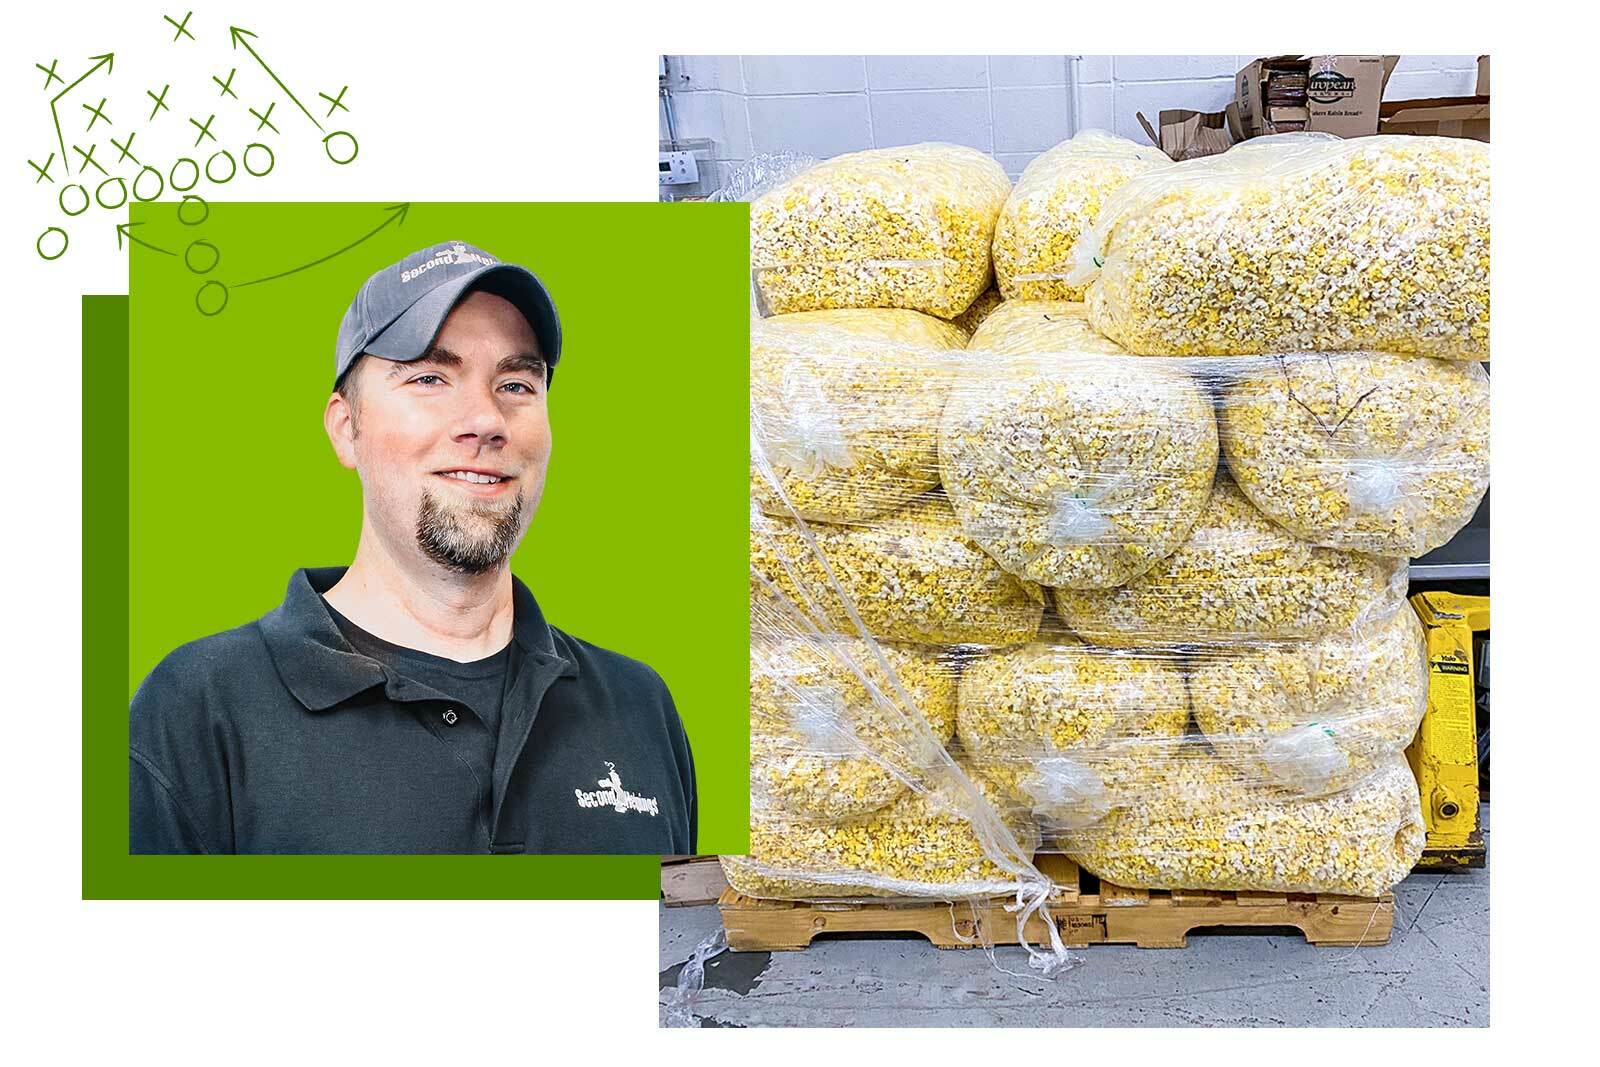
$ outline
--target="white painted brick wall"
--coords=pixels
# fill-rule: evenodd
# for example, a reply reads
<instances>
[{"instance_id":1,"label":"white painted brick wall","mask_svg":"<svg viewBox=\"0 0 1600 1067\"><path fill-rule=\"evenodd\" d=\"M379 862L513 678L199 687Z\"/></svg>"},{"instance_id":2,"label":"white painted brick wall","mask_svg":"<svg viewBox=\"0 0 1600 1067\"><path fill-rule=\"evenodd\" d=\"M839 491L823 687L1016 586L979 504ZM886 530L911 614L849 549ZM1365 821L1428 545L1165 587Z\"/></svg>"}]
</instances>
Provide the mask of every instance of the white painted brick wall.
<instances>
[{"instance_id":1,"label":"white painted brick wall","mask_svg":"<svg viewBox=\"0 0 1600 1067\"><path fill-rule=\"evenodd\" d=\"M711 139L715 147L707 157L707 190L752 153L789 149L825 156L928 139L966 144L994 154L1014 179L1033 157L1072 134L1069 55L1054 56L671 56L669 64L679 137ZM1253 55L1160 56L1078 56L1078 105L1083 127L1100 127L1142 142L1148 141L1135 116L1142 111L1155 125L1157 112L1168 107L1218 111L1233 97L1233 76ZM1476 55L1408 55L1401 59L1384 98L1405 99L1471 94L1476 80Z\"/></svg>"}]
</instances>

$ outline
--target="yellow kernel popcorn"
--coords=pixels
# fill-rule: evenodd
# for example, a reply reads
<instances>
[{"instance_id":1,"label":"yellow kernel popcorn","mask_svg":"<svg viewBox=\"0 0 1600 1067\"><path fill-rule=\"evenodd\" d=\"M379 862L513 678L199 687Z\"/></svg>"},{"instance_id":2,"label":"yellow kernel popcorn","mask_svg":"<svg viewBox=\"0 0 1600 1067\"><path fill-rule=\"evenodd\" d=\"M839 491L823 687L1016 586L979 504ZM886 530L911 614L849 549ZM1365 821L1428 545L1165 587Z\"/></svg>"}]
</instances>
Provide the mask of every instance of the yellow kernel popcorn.
<instances>
[{"instance_id":1,"label":"yellow kernel popcorn","mask_svg":"<svg viewBox=\"0 0 1600 1067\"><path fill-rule=\"evenodd\" d=\"M996 788L977 775L958 782L953 771L929 777L923 789L909 791L880 811L851 820L815 821L773 814L752 813L750 848L747 856L722 856L721 862L730 886L745 896L776 899L849 898L893 895L942 899L1014 893L1040 842L1037 826L1015 814L1002 820L992 802Z\"/></svg>"},{"instance_id":2,"label":"yellow kernel popcorn","mask_svg":"<svg viewBox=\"0 0 1600 1067\"><path fill-rule=\"evenodd\" d=\"M1369 774L1383 761L1403 752L1418 730L1427 702L1428 671L1423 630L1413 610L1407 609L1364 627L1309 642L1286 642L1229 650L1213 649L1191 661L1189 684L1195 720L1217 754L1252 779L1295 793L1318 795L1343 789Z\"/></svg>"},{"instance_id":3,"label":"yellow kernel popcorn","mask_svg":"<svg viewBox=\"0 0 1600 1067\"><path fill-rule=\"evenodd\" d=\"M1135 353L1167 355L1222 355L1288 351L1371 350L1469 360L1489 359L1489 145L1470 139L1379 135L1346 140L1310 134L1250 140L1222 154L1184 162L1134 178L1119 188L1075 251L1072 283L1092 282L1085 299L1095 328Z\"/></svg>"},{"instance_id":4,"label":"yellow kernel popcorn","mask_svg":"<svg viewBox=\"0 0 1600 1067\"><path fill-rule=\"evenodd\" d=\"M1002 296L998 290L992 287L987 289L964 311L950 320L951 324L961 329L969 338L989 315L1002 304Z\"/></svg>"},{"instance_id":5,"label":"yellow kernel popcorn","mask_svg":"<svg viewBox=\"0 0 1600 1067\"><path fill-rule=\"evenodd\" d=\"M938 650L842 638L757 637L751 648L751 807L821 820L850 818L880 809L902 795L919 774L943 759L943 747L953 734L955 715L956 663Z\"/></svg>"},{"instance_id":6,"label":"yellow kernel popcorn","mask_svg":"<svg viewBox=\"0 0 1600 1067\"><path fill-rule=\"evenodd\" d=\"M1011 186L1001 165L979 150L951 144L928 143L850 153L822 162L755 200L751 207L751 262L758 293L771 313L857 307L905 307L950 319L965 311L988 286L992 277L990 251L995 222Z\"/></svg>"},{"instance_id":7,"label":"yellow kernel popcorn","mask_svg":"<svg viewBox=\"0 0 1600 1067\"><path fill-rule=\"evenodd\" d=\"M1094 825L1127 799L1121 793L1129 773L1139 765L1165 759L1174 739L1183 737L1189 720L1189 698L1179 660L1170 654L1109 651L1073 641L1055 644L1037 643L974 658L964 666L959 686L957 733L972 765L1030 811L1046 830Z\"/></svg>"},{"instance_id":8,"label":"yellow kernel popcorn","mask_svg":"<svg viewBox=\"0 0 1600 1067\"><path fill-rule=\"evenodd\" d=\"M1008 300L992 311L976 329L967 346L969 350L1016 354L1052 352L1074 353L1126 354L1121 346L1099 334L1090 326L1083 303L1054 300L1018 300Z\"/></svg>"},{"instance_id":9,"label":"yellow kernel popcorn","mask_svg":"<svg viewBox=\"0 0 1600 1067\"><path fill-rule=\"evenodd\" d=\"M957 365L946 354L963 348L965 335L954 325L914 311L895 309L849 309L790 314L751 322L752 496L765 511L820 521L849 522L880 515L937 486L937 428Z\"/></svg>"},{"instance_id":10,"label":"yellow kernel popcorn","mask_svg":"<svg viewBox=\"0 0 1600 1067\"><path fill-rule=\"evenodd\" d=\"M1086 286L1066 284L1073 247L1083 232L1092 226L1111 193L1139 174L1171 165L1171 160L1159 149L1092 129L1083 131L1031 160L1002 208L996 227L993 248L994 268L999 289L1006 299L1082 301Z\"/></svg>"},{"instance_id":11,"label":"yellow kernel popcorn","mask_svg":"<svg viewBox=\"0 0 1600 1067\"><path fill-rule=\"evenodd\" d=\"M1316 638L1404 609L1408 568L1404 558L1381 557L1309 545L1267 520L1227 479L1220 478L1185 544L1145 573L1118 588L1095 590L1055 589L1055 603L1062 620L1077 635L1100 645L1123 646Z\"/></svg>"},{"instance_id":12,"label":"yellow kernel popcorn","mask_svg":"<svg viewBox=\"0 0 1600 1067\"><path fill-rule=\"evenodd\" d=\"M1092 590L1119 585L1147 571L1184 541L1206 502L1217 465L1217 430L1211 401L1187 372L1164 363L1118 356L1049 352L1025 355L1000 355L970 351L965 371L947 401L940 437L940 479L968 535L1012 574L1050 586Z\"/></svg>"},{"instance_id":13,"label":"yellow kernel popcorn","mask_svg":"<svg viewBox=\"0 0 1600 1067\"><path fill-rule=\"evenodd\" d=\"M807 524L754 512L751 521L751 602L765 612L799 616L824 632L858 633L845 603L849 603L870 635L882 640L939 645L1009 645L1029 641L1036 635L1043 615L1043 594L1039 587L1007 573L964 534L944 496L936 491L881 519L855 525Z\"/></svg>"},{"instance_id":14,"label":"yellow kernel popcorn","mask_svg":"<svg viewBox=\"0 0 1600 1067\"><path fill-rule=\"evenodd\" d=\"M1416 780L1402 755L1392 754L1382 759L1370 774L1344 789L1321 797L1295 797L1246 777L1195 744L1148 773L1138 789L1130 790L1133 801L1094 826L1058 836L1057 844L1084 868L1114 884L1136 888L1282 892L1315 892L1365 896L1379 896L1403 879L1420 857L1426 836Z\"/></svg>"},{"instance_id":15,"label":"yellow kernel popcorn","mask_svg":"<svg viewBox=\"0 0 1600 1067\"><path fill-rule=\"evenodd\" d=\"M1224 391L1219 406L1223 450L1235 481L1255 506L1279 525L1315 544L1385 555L1419 556L1445 543L1470 521L1489 484L1490 381L1480 365L1364 352L1278 355L1252 360Z\"/></svg>"}]
</instances>

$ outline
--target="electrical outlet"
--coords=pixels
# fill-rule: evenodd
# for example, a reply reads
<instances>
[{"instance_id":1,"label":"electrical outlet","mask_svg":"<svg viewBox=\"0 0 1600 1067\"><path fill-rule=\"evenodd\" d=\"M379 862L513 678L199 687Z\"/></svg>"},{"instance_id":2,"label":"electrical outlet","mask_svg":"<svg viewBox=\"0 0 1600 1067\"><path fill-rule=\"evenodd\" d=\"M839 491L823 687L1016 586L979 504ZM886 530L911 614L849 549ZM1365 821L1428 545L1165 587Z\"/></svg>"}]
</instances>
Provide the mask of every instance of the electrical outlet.
<instances>
[{"instance_id":1,"label":"electrical outlet","mask_svg":"<svg viewBox=\"0 0 1600 1067\"><path fill-rule=\"evenodd\" d=\"M661 151L659 155L659 186L695 184L699 181L697 162L692 153L684 151Z\"/></svg>"}]
</instances>

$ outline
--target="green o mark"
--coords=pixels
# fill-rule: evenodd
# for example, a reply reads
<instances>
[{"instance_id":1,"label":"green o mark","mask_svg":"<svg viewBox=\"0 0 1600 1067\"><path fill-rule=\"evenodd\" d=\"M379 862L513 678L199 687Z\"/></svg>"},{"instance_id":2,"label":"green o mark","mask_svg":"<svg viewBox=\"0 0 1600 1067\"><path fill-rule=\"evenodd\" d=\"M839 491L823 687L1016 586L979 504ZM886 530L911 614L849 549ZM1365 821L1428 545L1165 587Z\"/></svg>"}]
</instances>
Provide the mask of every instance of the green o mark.
<instances>
[{"instance_id":1,"label":"green o mark","mask_svg":"<svg viewBox=\"0 0 1600 1067\"><path fill-rule=\"evenodd\" d=\"M132 183L132 194L134 199L139 202L149 202L159 198L165 188L166 183L160 171L150 166L143 166L136 175ZM159 186L152 196L141 196L139 183L147 172L155 176Z\"/></svg>"},{"instance_id":2,"label":"green o mark","mask_svg":"<svg viewBox=\"0 0 1600 1067\"><path fill-rule=\"evenodd\" d=\"M220 260L220 251L213 243L203 240L196 240L187 247L184 254L185 265L192 273L207 274L215 268Z\"/></svg>"},{"instance_id":3,"label":"green o mark","mask_svg":"<svg viewBox=\"0 0 1600 1067\"><path fill-rule=\"evenodd\" d=\"M324 137L323 142L325 151L332 162L339 165L344 165L353 161L359 153L359 147L355 137L347 131L335 131ZM340 157L347 149L348 155ZM340 142L335 143L335 138L341 138Z\"/></svg>"},{"instance_id":4,"label":"green o mark","mask_svg":"<svg viewBox=\"0 0 1600 1067\"><path fill-rule=\"evenodd\" d=\"M220 150L209 157L205 165L205 177L214 184L225 184L236 175L238 167L234 157L227 150ZM225 158L229 167L226 177L219 178L212 173L212 165L220 157Z\"/></svg>"},{"instance_id":5,"label":"green o mark","mask_svg":"<svg viewBox=\"0 0 1600 1067\"><path fill-rule=\"evenodd\" d=\"M115 210L126 204L129 195L127 182L121 176L115 176L106 179L99 184L95 192L95 200L103 208ZM105 186L115 184L121 189L121 197L116 203L107 203L102 194Z\"/></svg>"},{"instance_id":6,"label":"green o mark","mask_svg":"<svg viewBox=\"0 0 1600 1067\"><path fill-rule=\"evenodd\" d=\"M204 283L197 292L195 302L198 312L208 317L217 316L227 305L229 296L227 286L217 281L211 280Z\"/></svg>"},{"instance_id":7,"label":"green o mark","mask_svg":"<svg viewBox=\"0 0 1600 1067\"><path fill-rule=\"evenodd\" d=\"M199 182L201 175L201 168L195 160L187 157L180 157L170 168L168 179L170 185L175 191L184 192L194 188ZM188 164L192 169L194 178L184 185L180 185L176 177L178 169L182 164Z\"/></svg>"},{"instance_id":8,"label":"green o mark","mask_svg":"<svg viewBox=\"0 0 1600 1067\"><path fill-rule=\"evenodd\" d=\"M193 195L185 195L178 206L177 214L179 220L183 225L194 226L204 223L209 218L209 205L203 198ZM196 218L187 217L185 211L192 204L198 205L201 214Z\"/></svg>"},{"instance_id":9,"label":"green o mark","mask_svg":"<svg viewBox=\"0 0 1600 1067\"><path fill-rule=\"evenodd\" d=\"M66 252L69 242L68 234L61 227L51 226L44 230L36 241L36 250L40 257L48 261L58 259ZM60 238L60 248L53 255L45 251L45 240L52 233L58 234Z\"/></svg>"},{"instance_id":10,"label":"green o mark","mask_svg":"<svg viewBox=\"0 0 1600 1067\"><path fill-rule=\"evenodd\" d=\"M91 202L90 194L83 185L75 183L64 186L58 196L58 205L63 212L70 217L77 216L88 210ZM74 210L69 209L66 204L67 194L74 189L78 190L83 199L82 206Z\"/></svg>"},{"instance_id":11,"label":"green o mark","mask_svg":"<svg viewBox=\"0 0 1600 1067\"><path fill-rule=\"evenodd\" d=\"M253 176L263 176L271 172L275 164L275 156L270 147L262 143L256 142L247 145L243 153L243 165L246 171ZM266 153L267 160L264 169L257 170L252 167L250 153L252 149L258 149Z\"/></svg>"}]
</instances>

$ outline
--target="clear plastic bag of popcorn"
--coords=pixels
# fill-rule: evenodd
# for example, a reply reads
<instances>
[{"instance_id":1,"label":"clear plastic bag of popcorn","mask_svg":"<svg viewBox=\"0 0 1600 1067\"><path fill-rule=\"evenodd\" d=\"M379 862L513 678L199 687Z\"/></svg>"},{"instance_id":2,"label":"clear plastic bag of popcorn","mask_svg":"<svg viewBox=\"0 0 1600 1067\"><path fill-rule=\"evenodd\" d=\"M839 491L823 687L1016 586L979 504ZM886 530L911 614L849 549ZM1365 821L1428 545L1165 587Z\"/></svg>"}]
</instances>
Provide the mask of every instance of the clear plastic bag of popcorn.
<instances>
[{"instance_id":1,"label":"clear plastic bag of popcorn","mask_svg":"<svg viewBox=\"0 0 1600 1067\"><path fill-rule=\"evenodd\" d=\"M1384 136L1343 139L1291 134L1251 140L1219 155L1191 160L1133 178L1118 189L1076 247L1069 284L1089 284L1086 301L1094 327L1132 352L1162 355L1220 355L1291 351L1370 350L1468 360L1489 359L1490 146L1461 138Z\"/></svg>"},{"instance_id":2,"label":"clear plastic bag of popcorn","mask_svg":"<svg viewBox=\"0 0 1600 1067\"><path fill-rule=\"evenodd\" d=\"M967 534L1010 573L1051 587L1105 590L1145 573L1184 542L1206 503L1217 465L1217 430L1211 397L1177 361L1143 360L1120 356L1050 350L1027 354L1003 354L969 349L963 372L946 403L939 452L941 482ZM1001 335L993 314L974 340ZM997 312L1012 320L1008 302Z\"/></svg>"},{"instance_id":3,"label":"clear plastic bag of popcorn","mask_svg":"<svg viewBox=\"0 0 1600 1067\"><path fill-rule=\"evenodd\" d=\"M992 310L975 329L967 346L969 350L1013 354L1056 352L1062 353L1127 354L1121 346L1099 334L1089 323L1084 305L1080 302L1018 299L1006 301Z\"/></svg>"},{"instance_id":4,"label":"clear plastic bag of popcorn","mask_svg":"<svg viewBox=\"0 0 1600 1067\"><path fill-rule=\"evenodd\" d=\"M1415 735L1427 705L1428 673L1424 634L1414 611L1405 609L1362 627L1313 641L1272 643L1235 649L1211 648L1195 654L1189 669L1189 689L1195 721L1217 755L1248 777L1296 794L1320 795L1348 788L1403 751Z\"/></svg>"},{"instance_id":5,"label":"clear plastic bag of popcorn","mask_svg":"<svg viewBox=\"0 0 1600 1067\"><path fill-rule=\"evenodd\" d=\"M903 309L849 309L790 314L751 321L751 419L764 454L781 481L782 500L752 466L752 494L762 508L781 514L790 509L807 520L851 522L884 514L937 486L937 430L956 367L946 354L964 347L962 331L942 320Z\"/></svg>"},{"instance_id":6,"label":"clear plastic bag of popcorn","mask_svg":"<svg viewBox=\"0 0 1600 1067\"><path fill-rule=\"evenodd\" d=\"M1037 633L1045 607L1041 588L1006 572L964 533L943 493L933 492L880 519L849 525L810 523L753 511L751 521L751 594L753 604L778 603L802 613L820 632L854 634L858 624L878 640L935 645L1006 645L1030 641Z\"/></svg>"},{"instance_id":7,"label":"clear plastic bag of popcorn","mask_svg":"<svg viewBox=\"0 0 1600 1067\"><path fill-rule=\"evenodd\" d=\"M1113 651L1063 637L1008 649L989 650L964 664L958 689L957 734L971 764L1039 822L1045 833L1094 825L1126 802L1126 783L1151 762L1163 761L1175 740L1185 737L1191 709L1180 657L1170 652Z\"/></svg>"},{"instance_id":8,"label":"clear plastic bag of popcorn","mask_svg":"<svg viewBox=\"0 0 1600 1067\"><path fill-rule=\"evenodd\" d=\"M1372 772L1339 791L1319 796L1296 796L1240 772L1197 740L1170 749L1168 759L1150 765L1141 782L1127 790L1130 802L1093 826L1058 835L1057 844L1083 868L1112 883L1133 888L1325 893L1379 896L1403 879L1421 856L1425 834L1417 783L1403 756L1391 753L1379 760Z\"/></svg>"},{"instance_id":9,"label":"clear plastic bag of popcorn","mask_svg":"<svg viewBox=\"0 0 1600 1067\"><path fill-rule=\"evenodd\" d=\"M964 311L950 320L951 324L959 328L970 338L982 323L1002 302L1002 296L996 288L987 289Z\"/></svg>"},{"instance_id":10,"label":"clear plastic bag of popcorn","mask_svg":"<svg viewBox=\"0 0 1600 1067\"><path fill-rule=\"evenodd\" d=\"M996 219L1011 187L1001 166L981 151L953 144L928 143L845 154L825 161L755 199L751 207L751 263L755 284L767 311L774 314L833 308L890 307L917 310L948 319L963 313L989 285L991 277L990 247Z\"/></svg>"},{"instance_id":11,"label":"clear plastic bag of popcorn","mask_svg":"<svg viewBox=\"0 0 1600 1067\"><path fill-rule=\"evenodd\" d=\"M1319 638L1406 609L1407 560L1313 546L1271 522L1254 508L1230 480L1220 477L1187 539L1177 550L1120 587L1105 589L1054 589L1054 601L1062 620L1076 635L1097 644L1120 647Z\"/></svg>"},{"instance_id":12,"label":"clear plastic bag of popcorn","mask_svg":"<svg viewBox=\"0 0 1600 1067\"><path fill-rule=\"evenodd\" d=\"M1253 504L1273 521L1313 544L1387 555L1420 556L1448 541L1470 521L1489 485L1490 381L1478 364L1364 352L1332 354L1283 354L1248 362L1223 390L1218 406L1222 448L1234 480Z\"/></svg>"},{"instance_id":13,"label":"clear plastic bag of popcorn","mask_svg":"<svg viewBox=\"0 0 1600 1067\"><path fill-rule=\"evenodd\" d=\"M1003 207L996 225L993 252L997 286L1007 300L1082 301L1086 286L1067 284L1072 251L1081 234L1095 223L1102 207L1115 190L1135 176L1170 165L1172 161L1157 147L1142 145L1098 129L1087 129L1034 158L1027 166Z\"/></svg>"},{"instance_id":14,"label":"clear plastic bag of popcorn","mask_svg":"<svg viewBox=\"0 0 1600 1067\"><path fill-rule=\"evenodd\" d=\"M956 659L944 649L883 643L875 651L861 638L765 636L757 633L751 645L751 808L820 820L852 818L881 809L915 787L913 772L936 766L955 728ZM916 717L907 716L895 695L899 685Z\"/></svg>"}]
</instances>

